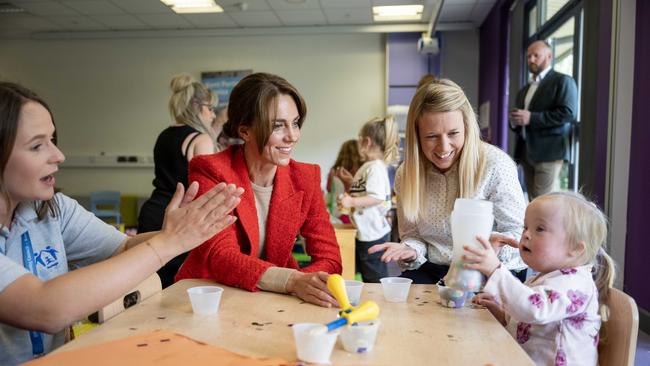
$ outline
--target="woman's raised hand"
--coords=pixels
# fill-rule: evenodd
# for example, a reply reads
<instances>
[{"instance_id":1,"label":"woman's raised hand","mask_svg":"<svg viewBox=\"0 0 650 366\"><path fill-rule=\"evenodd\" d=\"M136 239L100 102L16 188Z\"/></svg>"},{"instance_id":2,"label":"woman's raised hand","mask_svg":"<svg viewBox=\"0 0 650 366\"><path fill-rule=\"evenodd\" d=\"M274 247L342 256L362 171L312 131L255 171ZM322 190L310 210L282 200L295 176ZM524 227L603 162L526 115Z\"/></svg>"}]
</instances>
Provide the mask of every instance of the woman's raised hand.
<instances>
[{"instance_id":1,"label":"woman's raised hand","mask_svg":"<svg viewBox=\"0 0 650 366\"><path fill-rule=\"evenodd\" d=\"M387 242L388 243L373 245L368 249L368 253L372 254L383 251L384 253L381 257L382 261L387 263L391 261L411 261L417 259L417 252L412 248L406 245L401 243Z\"/></svg>"},{"instance_id":2,"label":"woman's raised hand","mask_svg":"<svg viewBox=\"0 0 650 366\"><path fill-rule=\"evenodd\" d=\"M199 197L194 199L198 190L198 182L193 182L185 193L182 184L178 184L175 193L166 209L164 223L160 234L165 238L167 243L175 248L180 253L193 249L221 231L237 219L229 213L239 204L243 189L231 184L220 183Z\"/></svg>"}]
</instances>

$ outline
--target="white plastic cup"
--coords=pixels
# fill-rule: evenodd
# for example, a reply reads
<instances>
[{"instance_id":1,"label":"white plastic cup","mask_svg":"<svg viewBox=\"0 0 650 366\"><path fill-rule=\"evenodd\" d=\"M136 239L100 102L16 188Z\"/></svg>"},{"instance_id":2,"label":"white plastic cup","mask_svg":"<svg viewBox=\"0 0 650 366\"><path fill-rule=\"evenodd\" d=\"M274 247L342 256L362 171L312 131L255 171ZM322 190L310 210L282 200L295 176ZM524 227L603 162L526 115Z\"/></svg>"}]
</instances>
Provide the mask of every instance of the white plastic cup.
<instances>
[{"instance_id":1,"label":"white plastic cup","mask_svg":"<svg viewBox=\"0 0 650 366\"><path fill-rule=\"evenodd\" d=\"M372 351L378 331L380 323L379 318L371 321L363 321L356 323L356 325L341 327L341 342L345 350L352 353L364 353Z\"/></svg>"},{"instance_id":2,"label":"white plastic cup","mask_svg":"<svg viewBox=\"0 0 650 366\"><path fill-rule=\"evenodd\" d=\"M329 364L332 351L338 335L338 331L327 332L327 328L324 324L310 323L297 323L292 326L296 349L297 358L306 362L321 364Z\"/></svg>"},{"instance_id":3,"label":"white plastic cup","mask_svg":"<svg viewBox=\"0 0 650 366\"><path fill-rule=\"evenodd\" d=\"M221 297L224 289L216 286L198 286L187 289L187 292L189 296L193 311L195 314L204 315L212 315L218 313Z\"/></svg>"},{"instance_id":4,"label":"white plastic cup","mask_svg":"<svg viewBox=\"0 0 650 366\"><path fill-rule=\"evenodd\" d=\"M364 283L360 281L352 280L345 280L345 285L346 291L349 301L352 306L358 306L359 304L362 291Z\"/></svg>"},{"instance_id":5,"label":"white plastic cup","mask_svg":"<svg viewBox=\"0 0 650 366\"><path fill-rule=\"evenodd\" d=\"M406 302L408 295L412 279L405 278L399 277L386 277L380 279L382 286L384 297L386 301L393 302Z\"/></svg>"}]
</instances>

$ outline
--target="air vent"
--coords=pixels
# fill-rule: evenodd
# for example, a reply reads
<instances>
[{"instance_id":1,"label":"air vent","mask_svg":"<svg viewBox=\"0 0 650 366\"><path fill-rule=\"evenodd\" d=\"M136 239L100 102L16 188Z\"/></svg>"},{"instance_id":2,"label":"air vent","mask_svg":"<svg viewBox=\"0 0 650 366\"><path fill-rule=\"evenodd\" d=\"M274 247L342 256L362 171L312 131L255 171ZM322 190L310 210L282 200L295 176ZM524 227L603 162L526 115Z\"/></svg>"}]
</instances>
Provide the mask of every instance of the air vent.
<instances>
[{"instance_id":1,"label":"air vent","mask_svg":"<svg viewBox=\"0 0 650 366\"><path fill-rule=\"evenodd\" d=\"M0 14L23 13L25 10L19 7L7 2L0 2Z\"/></svg>"}]
</instances>

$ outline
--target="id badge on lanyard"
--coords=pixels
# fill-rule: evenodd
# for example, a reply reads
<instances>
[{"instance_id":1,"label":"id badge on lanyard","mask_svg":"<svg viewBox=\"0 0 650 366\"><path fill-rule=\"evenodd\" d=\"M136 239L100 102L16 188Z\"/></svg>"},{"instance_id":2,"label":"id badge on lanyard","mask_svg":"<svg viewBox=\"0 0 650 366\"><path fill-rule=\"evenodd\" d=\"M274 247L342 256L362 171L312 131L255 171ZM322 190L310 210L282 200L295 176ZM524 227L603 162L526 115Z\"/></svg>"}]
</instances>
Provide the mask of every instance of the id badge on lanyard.
<instances>
[{"instance_id":1,"label":"id badge on lanyard","mask_svg":"<svg viewBox=\"0 0 650 366\"><path fill-rule=\"evenodd\" d=\"M33 274L38 277L38 273L34 256L31 240L28 232L26 230L21 236L21 240L23 256L23 264L25 268L29 270ZM32 349L34 357L38 357L44 354L43 333L34 331L29 331L29 334L32 346Z\"/></svg>"}]
</instances>

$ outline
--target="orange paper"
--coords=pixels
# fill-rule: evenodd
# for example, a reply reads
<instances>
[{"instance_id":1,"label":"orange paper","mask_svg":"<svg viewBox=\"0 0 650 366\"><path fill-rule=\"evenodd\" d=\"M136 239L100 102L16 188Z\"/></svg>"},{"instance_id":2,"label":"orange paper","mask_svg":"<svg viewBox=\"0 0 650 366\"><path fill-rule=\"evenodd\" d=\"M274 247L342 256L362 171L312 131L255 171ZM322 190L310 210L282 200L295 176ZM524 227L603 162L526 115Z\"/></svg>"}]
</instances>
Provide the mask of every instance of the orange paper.
<instances>
[{"instance_id":1,"label":"orange paper","mask_svg":"<svg viewBox=\"0 0 650 366\"><path fill-rule=\"evenodd\" d=\"M29 366L52 365L91 365L95 366L110 365L154 365L159 366L194 365L229 366L233 365L256 366L286 366L290 363L278 358L258 358L236 354L221 348L203 343L182 335L168 331L161 330L141 335L130 337L75 350L48 355L24 364Z\"/></svg>"}]
</instances>

